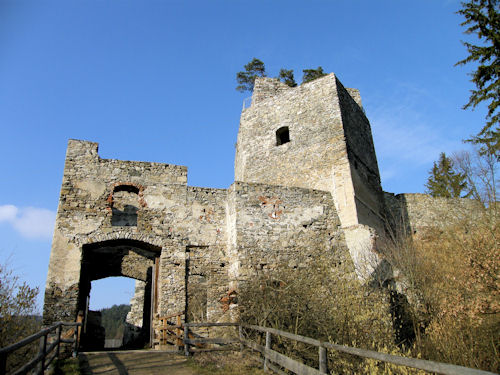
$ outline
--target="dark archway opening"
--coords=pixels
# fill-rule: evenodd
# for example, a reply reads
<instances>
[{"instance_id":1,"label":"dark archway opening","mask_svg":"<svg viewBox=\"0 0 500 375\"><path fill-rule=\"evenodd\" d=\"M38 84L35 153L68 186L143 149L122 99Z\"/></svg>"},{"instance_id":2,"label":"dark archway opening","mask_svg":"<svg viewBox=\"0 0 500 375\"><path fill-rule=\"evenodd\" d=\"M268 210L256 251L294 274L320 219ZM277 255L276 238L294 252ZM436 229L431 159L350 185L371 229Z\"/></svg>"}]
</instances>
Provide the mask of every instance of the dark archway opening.
<instances>
[{"instance_id":1,"label":"dark archway opening","mask_svg":"<svg viewBox=\"0 0 500 375\"><path fill-rule=\"evenodd\" d=\"M134 297L140 294L140 298L133 298L131 309L135 311L135 317L126 322L121 348L143 348L152 344L152 318L156 308L156 288L154 275L156 271L161 248L141 241L123 239L100 242L83 246L83 253L78 304L78 309L84 312L84 325L81 342L82 350L104 350L106 334L102 322L102 313L89 310L92 282L106 278L123 276L137 281ZM107 292L112 296L113 289ZM112 347L117 347L116 342Z\"/></svg>"}]
</instances>

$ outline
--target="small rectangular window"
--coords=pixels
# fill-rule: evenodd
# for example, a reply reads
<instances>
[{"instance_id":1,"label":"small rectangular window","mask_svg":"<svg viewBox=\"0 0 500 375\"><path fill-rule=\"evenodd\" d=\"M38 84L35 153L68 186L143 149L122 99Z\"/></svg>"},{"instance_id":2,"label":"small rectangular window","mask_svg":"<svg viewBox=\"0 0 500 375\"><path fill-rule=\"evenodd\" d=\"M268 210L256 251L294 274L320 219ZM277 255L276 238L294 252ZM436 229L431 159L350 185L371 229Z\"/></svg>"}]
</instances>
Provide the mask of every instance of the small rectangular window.
<instances>
[{"instance_id":1,"label":"small rectangular window","mask_svg":"<svg viewBox=\"0 0 500 375\"><path fill-rule=\"evenodd\" d=\"M276 132L276 144L277 146L290 142L289 129L288 127L280 127Z\"/></svg>"}]
</instances>

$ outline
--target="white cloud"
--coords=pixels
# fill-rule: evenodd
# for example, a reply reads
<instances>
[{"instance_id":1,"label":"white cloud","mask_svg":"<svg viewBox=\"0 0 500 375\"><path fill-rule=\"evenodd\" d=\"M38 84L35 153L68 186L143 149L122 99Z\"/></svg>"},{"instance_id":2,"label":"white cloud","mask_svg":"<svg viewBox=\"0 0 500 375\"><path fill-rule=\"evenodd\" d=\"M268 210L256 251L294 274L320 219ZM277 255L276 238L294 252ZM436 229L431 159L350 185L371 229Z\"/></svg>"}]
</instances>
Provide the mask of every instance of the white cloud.
<instances>
[{"instance_id":1,"label":"white cloud","mask_svg":"<svg viewBox=\"0 0 500 375\"><path fill-rule=\"evenodd\" d=\"M12 205L2 205L4 206L0 206L0 222L5 221L9 221L14 220L16 216L18 211L17 207L16 207Z\"/></svg>"},{"instance_id":2,"label":"white cloud","mask_svg":"<svg viewBox=\"0 0 500 375\"><path fill-rule=\"evenodd\" d=\"M4 222L9 224L24 237L39 239L51 239L53 233L56 213L48 209L31 207L19 208L13 205L0 205L0 223Z\"/></svg>"}]
</instances>

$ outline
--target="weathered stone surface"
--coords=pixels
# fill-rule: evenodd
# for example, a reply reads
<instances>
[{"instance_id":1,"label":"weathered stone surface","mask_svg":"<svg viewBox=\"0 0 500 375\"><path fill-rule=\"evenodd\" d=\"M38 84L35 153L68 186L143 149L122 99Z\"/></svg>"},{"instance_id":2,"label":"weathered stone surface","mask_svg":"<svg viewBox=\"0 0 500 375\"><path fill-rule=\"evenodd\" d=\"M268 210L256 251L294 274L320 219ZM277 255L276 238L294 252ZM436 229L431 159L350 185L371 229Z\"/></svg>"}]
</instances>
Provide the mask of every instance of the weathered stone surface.
<instances>
[{"instance_id":1,"label":"weathered stone surface","mask_svg":"<svg viewBox=\"0 0 500 375\"><path fill-rule=\"evenodd\" d=\"M391 193L384 194L388 210L388 215L392 223L392 227L396 229L400 229L411 235L415 235L428 227L441 228L463 219L474 217L475 213L479 214L480 203L470 199L457 198L451 199L439 197L434 198L429 195L416 193L410 194L401 194L395 195Z\"/></svg>"},{"instance_id":2,"label":"weathered stone surface","mask_svg":"<svg viewBox=\"0 0 500 375\"><path fill-rule=\"evenodd\" d=\"M146 281L136 280L135 286L134 295L130 301L131 309L126 318L126 322L133 326L138 327L142 327L143 325L144 304L145 300L145 295Z\"/></svg>"},{"instance_id":3,"label":"weathered stone surface","mask_svg":"<svg viewBox=\"0 0 500 375\"><path fill-rule=\"evenodd\" d=\"M333 73L293 89L273 79L265 78L256 80L251 106L242 111L235 160L235 181L227 190L187 186L187 167L167 164L100 159L96 142L69 140L50 260L44 306L44 323L49 324L59 320L73 320L79 310L85 311L92 281L111 276L126 276L138 280L131 311L127 319L131 327L142 327L138 335L149 334L150 326L157 327L161 316L188 311L186 319L220 321L237 319L237 290L241 284L262 272L272 272L278 267L307 267L311 255L320 251L327 255L350 255L360 275L365 277L377 266L371 263L377 236L384 232L391 216L405 217L411 230L441 222L444 212L450 213L455 203L422 195L383 195L369 121L362 110L359 90L344 88ZM469 207L469 200L458 206Z\"/></svg>"}]
</instances>

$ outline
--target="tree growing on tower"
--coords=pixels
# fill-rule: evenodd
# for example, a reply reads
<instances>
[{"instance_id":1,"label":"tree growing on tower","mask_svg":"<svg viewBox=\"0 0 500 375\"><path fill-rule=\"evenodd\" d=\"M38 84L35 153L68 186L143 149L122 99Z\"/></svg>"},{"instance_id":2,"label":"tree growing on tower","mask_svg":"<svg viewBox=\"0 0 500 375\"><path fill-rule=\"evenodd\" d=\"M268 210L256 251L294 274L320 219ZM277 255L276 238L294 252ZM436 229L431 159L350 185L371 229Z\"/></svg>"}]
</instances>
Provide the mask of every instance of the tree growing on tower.
<instances>
[{"instance_id":1,"label":"tree growing on tower","mask_svg":"<svg viewBox=\"0 0 500 375\"><path fill-rule=\"evenodd\" d=\"M297 84L294 78L293 70L289 70L282 68L279 73L279 77L278 78L284 83L290 87L295 87L298 85Z\"/></svg>"},{"instance_id":2,"label":"tree growing on tower","mask_svg":"<svg viewBox=\"0 0 500 375\"><path fill-rule=\"evenodd\" d=\"M320 66L316 69L304 69L303 72L304 73L302 83L306 83L312 81L316 79L324 76L327 75L323 70L324 69Z\"/></svg>"},{"instance_id":3,"label":"tree growing on tower","mask_svg":"<svg viewBox=\"0 0 500 375\"><path fill-rule=\"evenodd\" d=\"M236 78L238 83L237 90L242 92L247 91L253 92L255 79L258 77L266 77L265 67L264 63L260 60L254 57L249 63L244 66L245 71L241 71L237 73Z\"/></svg>"}]
</instances>

